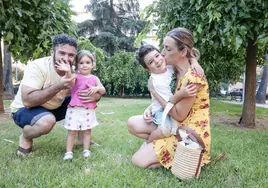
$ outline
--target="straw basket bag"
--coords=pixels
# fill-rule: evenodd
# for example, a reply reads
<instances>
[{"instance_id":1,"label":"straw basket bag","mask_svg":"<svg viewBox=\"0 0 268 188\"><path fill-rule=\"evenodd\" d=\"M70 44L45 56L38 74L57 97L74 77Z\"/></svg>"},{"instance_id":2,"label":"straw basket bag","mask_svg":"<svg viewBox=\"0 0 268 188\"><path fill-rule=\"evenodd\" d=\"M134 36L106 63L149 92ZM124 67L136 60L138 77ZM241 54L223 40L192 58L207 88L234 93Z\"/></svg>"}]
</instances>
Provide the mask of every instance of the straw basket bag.
<instances>
[{"instance_id":1,"label":"straw basket bag","mask_svg":"<svg viewBox=\"0 0 268 188\"><path fill-rule=\"evenodd\" d=\"M171 168L171 172L177 177L182 180L185 180L200 176L201 164L203 154L205 150L205 145L204 143L198 134L193 130L188 127L184 126L180 126L179 129L176 121L176 125L172 125L172 129L177 128L176 133L176 134L180 141L178 142L174 158L172 167ZM164 110L162 118L162 125L163 123L164 125L167 114L174 105L172 103L168 102L165 109Z\"/></svg>"},{"instance_id":2,"label":"straw basket bag","mask_svg":"<svg viewBox=\"0 0 268 188\"><path fill-rule=\"evenodd\" d=\"M201 138L191 129L187 127L183 126L182 126L178 128L178 136L180 133L180 129L186 130L189 134L186 138L182 138L182 141L178 142L171 169L171 172L180 179L185 180L190 179L195 177L198 178L201 170L201 163L204 151L205 151L205 146ZM186 140L189 139L189 142ZM192 138L190 137L193 136Z\"/></svg>"}]
</instances>

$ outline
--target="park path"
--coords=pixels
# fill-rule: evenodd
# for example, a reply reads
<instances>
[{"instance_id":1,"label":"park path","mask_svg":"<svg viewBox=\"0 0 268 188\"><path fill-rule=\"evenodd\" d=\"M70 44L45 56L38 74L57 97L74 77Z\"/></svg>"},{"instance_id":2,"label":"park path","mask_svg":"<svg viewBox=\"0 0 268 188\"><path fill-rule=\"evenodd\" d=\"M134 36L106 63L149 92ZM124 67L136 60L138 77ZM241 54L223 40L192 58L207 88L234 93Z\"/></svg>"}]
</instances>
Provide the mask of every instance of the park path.
<instances>
[{"instance_id":1,"label":"park path","mask_svg":"<svg viewBox=\"0 0 268 188\"><path fill-rule=\"evenodd\" d=\"M268 108L268 100L266 100L266 104L260 104L256 103L256 105L257 107ZM244 105L242 104L244 103L235 101L221 100L226 103L237 104L241 104Z\"/></svg>"}]
</instances>

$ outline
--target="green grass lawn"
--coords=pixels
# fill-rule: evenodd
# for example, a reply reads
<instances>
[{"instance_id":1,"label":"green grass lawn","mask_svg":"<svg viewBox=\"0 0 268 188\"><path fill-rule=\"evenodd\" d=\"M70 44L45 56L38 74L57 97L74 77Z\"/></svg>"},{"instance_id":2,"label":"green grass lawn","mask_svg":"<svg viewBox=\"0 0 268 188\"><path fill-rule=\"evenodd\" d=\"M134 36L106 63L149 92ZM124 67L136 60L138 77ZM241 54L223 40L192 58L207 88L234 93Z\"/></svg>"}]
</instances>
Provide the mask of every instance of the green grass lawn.
<instances>
[{"instance_id":1,"label":"green grass lawn","mask_svg":"<svg viewBox=\"0 0 268 188\"><path fill-rule=\"evenodd\" d=\"M85 160L81 155L83 148L77 145L74 149L74 159L71 161L63 161L63 156L65 152L65 144L66 130L58 124L55 127L50 134L41 137L34 141L33 153L29 156L24 158L15 156L15 152L18 146L18 137L22 130L14 124L11 120L0 123L0 142L1 146L0 159L1 166L0 173L0 187L12 188L15 187L80 187L173 187L227 187L268 187L268 151L267 147L268 139L268 131L260 130L248 130L235 127L213 124L211 125L212 135L212 157L214 158L223 151L227 152L227 156L220 162L202 169L199 179L195 179L185 182L181 181L172 175L170 171L163 168L153 169L143 169L135 167L131 164L131 157L135 151L139 148L143 141L131 135L128 131L126 125L127 120L131 115L141 114L146 107L150 104L150 99L130 99L102 98L97 109L97 114L100 125L92 131L93 140L101 145L97 147L92 147L92 156ZM228 104L216 101L211 101L211 114L222 114L237 115L241 112L242 106L238 105ZM257 115L268 119L267 109L262 109L258 108ZM85 169L91 169L90 173L85 173ZM14 143L9 142L3 139L14 141Z\"/></svg>"}]
</instances>

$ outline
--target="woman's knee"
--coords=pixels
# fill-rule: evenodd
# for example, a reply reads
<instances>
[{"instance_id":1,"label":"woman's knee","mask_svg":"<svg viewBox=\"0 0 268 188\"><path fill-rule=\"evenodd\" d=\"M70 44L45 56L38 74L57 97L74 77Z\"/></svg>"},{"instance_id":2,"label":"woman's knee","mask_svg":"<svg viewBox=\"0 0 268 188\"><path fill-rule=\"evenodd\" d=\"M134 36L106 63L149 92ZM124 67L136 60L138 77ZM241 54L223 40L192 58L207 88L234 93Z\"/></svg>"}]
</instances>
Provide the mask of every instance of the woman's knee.
<instances>
[{"instance_id":1,"label":"woman's knee","mask_svg":"<svg viewBox=\"0 0 268 188\"><path fill-rule=\"evenodd\" d=\"M144 163L143 159L140 158L139 155L138 156L136 152L132 157L132 164L135 166L137 166L141 168L147 168L149 165L145 163Z\"/></svg>"},{"instance_id":2,"label":"woman's knee","mask_svg":"<svg viewBox=\"0 0 268 188\"><path fill-rule=\"evenodd\" d=\"M135 133L135 125L136 121L135 123L135 117L133 116L129 118L127 122L127 125L129 132L133 133L134 131Z\"/></svg>"},{"instance_id":3,"label":"woman's knee","mask_svg":"<svg viewBox=\"0 0 268 188\"><path fill-rule=\"evenodd\" d=\"M146 153L144 149L142 151L141 149L137 151L132 157L132 164L135 166L137 166L141 168L148 168L151 164L151 160L150 155L148 156L145 155Z\"/></svg>"}]
</instances>

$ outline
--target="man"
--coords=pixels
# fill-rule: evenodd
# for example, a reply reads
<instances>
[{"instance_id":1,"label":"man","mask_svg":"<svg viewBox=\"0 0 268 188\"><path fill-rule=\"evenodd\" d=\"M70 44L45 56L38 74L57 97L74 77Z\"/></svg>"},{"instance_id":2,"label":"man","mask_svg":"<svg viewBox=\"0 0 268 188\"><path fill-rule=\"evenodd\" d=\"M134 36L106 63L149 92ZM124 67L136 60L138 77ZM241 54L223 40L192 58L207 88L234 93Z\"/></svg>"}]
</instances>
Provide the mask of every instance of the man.
<instances>
[{"instance_id":1,"label":"man","mask_svg":"<svg viewBox=\"0 0 268 188\"><path fill-rule=\"evenodd\" d=\"M35 60L27 65L27 69L25 70L23 79L20 85L17 95L11 105L12 116L16 124L23 129L23 133L19 136L19 147L17 151L17 155L26 155L32 152L33 139L37 138L50 132L57 121L64 119L67 107L70 100L69 94L69 90L72 82L75 78L75 76L68 78L65 77L65 72L58 70L54 65L59 61L63 61L71 66L74 60L77 49L77 43L75 39L66 34L56 35L53 40L51 56L42 58ZM81 92L81 98L86 102L90 100L96 100L100 98L100 94L93 97L88 96L87 91Z\"/></svg>"}]
</instances>

